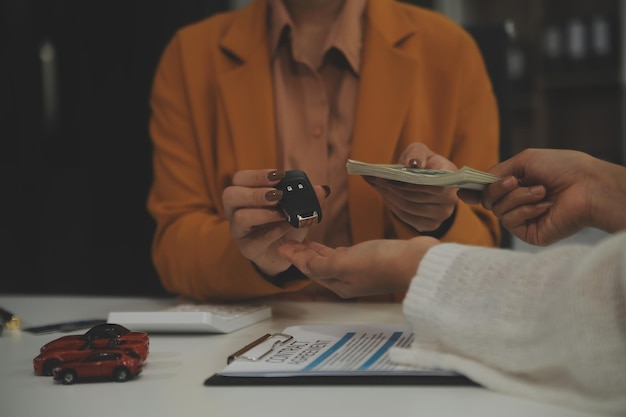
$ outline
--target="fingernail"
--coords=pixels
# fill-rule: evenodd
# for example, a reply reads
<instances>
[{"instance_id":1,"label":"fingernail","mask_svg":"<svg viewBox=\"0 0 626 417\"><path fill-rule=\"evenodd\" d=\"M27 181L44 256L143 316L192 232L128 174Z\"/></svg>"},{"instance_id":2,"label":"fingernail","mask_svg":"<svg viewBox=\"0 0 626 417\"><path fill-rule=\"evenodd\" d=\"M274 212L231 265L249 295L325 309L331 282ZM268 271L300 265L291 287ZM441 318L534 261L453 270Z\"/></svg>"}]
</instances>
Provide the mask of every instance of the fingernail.
<instances>
[{"instance_id":1,"label":"fingernail","mask_svg":"<svg viewBox=\"0 0 626 417\"><path fill-rule=\"evenodd\" d=\"M327 185L322 185L322 187L325 191L325 197L328 197L331 193L331 188Z\"/></svg>"},{"instance_id":2,"label":"fingernail","mask_svg":"<svg viewBox=\"0 0 626 417\"><path fill-rule=\"evenodd\" d=\"M502 185L506 188L508 189L511 188L511 189L517 187L518 183L518 182L517 178L513 177L507 177L502 181Z\"/></svg>"},{"instance_id":3,"label":"fingernail","mask_svg":"<svg viewBox=\"0 0 626 417\"><path fill-rule=\"evenodd\" d=\"M530 193L534 195L541 195L544 193L544 189L543 186L534 186L529 188Z\"/></svg>"},{"instance_id":4,"label":"fingernail","mask_svg":"<svg viewBox=\"0 0 626 417\"><path fill-rule=\"evenodd\" d=\"M271 190L267 192L266 191L265 198L268 201L277 201L281 199L283 195L283 192L280 190Z\"/></svg>"},{"instance_id":5,"label":"fingernail","mask_svg":"<svg viewBox=\"0 0 626 417\"><path fill-rule=\"evenodd\" d=\"M417 159L411 159L409 162L409 167L412 168L420 168L422 165L421 161Z\"/></svg>"},{"instance_id":6,"label":"fingernail","mask_svg":"<svg viewBox=\"0 0 626 417\"><path fill-rule=\"evenodd\" d=\"M286 176L285 175L284 171L280 170L273 170L268 173L267 178L268 180L273 181L282 179Z\"/></svg>"},{"instance_id":7,"label":"fingernail","mask_svg":"<svg viewBox=\"0 0 626 417\"><path fill-rule=\"evenodd\" d=\"M552 206L554 202L550 201L544 201L535 205L536 208L541 209L546 209Z\"/></svg>"}]
</instances>

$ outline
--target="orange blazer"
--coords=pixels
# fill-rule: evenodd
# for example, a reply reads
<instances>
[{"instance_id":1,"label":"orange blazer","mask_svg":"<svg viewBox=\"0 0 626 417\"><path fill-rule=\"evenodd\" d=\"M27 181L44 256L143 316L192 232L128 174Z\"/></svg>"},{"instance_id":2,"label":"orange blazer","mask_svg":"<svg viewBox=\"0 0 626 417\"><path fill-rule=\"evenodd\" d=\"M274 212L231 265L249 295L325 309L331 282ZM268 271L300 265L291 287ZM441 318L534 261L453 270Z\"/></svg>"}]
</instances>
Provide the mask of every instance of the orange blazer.
<instances>
[{"instance_id":1,"label":"orange blazer","mask_svg":"<svg viewBox=\"0 0 626 417\"><path fill-rule=\"evenodd\" d=\"M266 34L267 0L257 0L242 9L218 15L181 29L164 50L153 84L150 129L153 145L154 180L148 198L148 209L158 224L153 243L153 260L165 288L171 292L202 300L240 300L296 290L308 284L307 280L298 280L279 287L262 278L251 262L242 256L230 235L220 196L236 171L246 169L277 168L277 159L272 79ZM367 7L360 83L350 158L375 163L396 163L401 152L412 142L422 142L460 167L465 165L484 170L498 162L498 117L494 95L480 54L472 38L454 23L439 14L391 0L370 0ZM415 236L416 232L400 222L386 210L379 195L360 176L350 176L348 185L350 222L354 242L384 238L407 238ZM459 202L453 224L441 241L493 246L499 242L498 220L483 208Z\"/></svg>"}]
</instances>

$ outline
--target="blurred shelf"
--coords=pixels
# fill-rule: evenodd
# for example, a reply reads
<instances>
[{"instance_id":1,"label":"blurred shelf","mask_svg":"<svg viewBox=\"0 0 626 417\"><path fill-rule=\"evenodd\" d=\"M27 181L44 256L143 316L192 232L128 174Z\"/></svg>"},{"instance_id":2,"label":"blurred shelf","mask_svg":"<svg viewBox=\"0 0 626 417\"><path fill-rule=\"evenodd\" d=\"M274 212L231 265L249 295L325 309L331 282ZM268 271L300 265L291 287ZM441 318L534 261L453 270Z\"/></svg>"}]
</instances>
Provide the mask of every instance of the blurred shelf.
<instances>
[{"instance_id":1,"label":"blurred shelf","mask_svg":"<svg viewBox=\"0 0 626 417\"><path fill-rule=\"evenodd\" d=\"M526 0L466 0L459 6L456 0L441 0L451 10L461 11L454 18L465 26L489 25L495 22L506 22L510 29L509 74L512 83L509 102L511 138L510 148L516 151L529 147L562 148L578 149L594 156L620 163L626 159L626 126L623 113L626 108L623 90L622 73L622 9L626 8L626 0Z\"/></svg>"},{"instance_id":2,"label":"blurred shelf","mask_svg":"<svg viewBox=\"0 0 626 417\"><path fill-rule=\"evenodd\" d=\"M613 87L617 88L621 86L620 74L618 68L598 70L589 70L570 72L565 71L543 74L543 87L546 89L579 89L601 87Z\"/></svg>"}]
</instances>

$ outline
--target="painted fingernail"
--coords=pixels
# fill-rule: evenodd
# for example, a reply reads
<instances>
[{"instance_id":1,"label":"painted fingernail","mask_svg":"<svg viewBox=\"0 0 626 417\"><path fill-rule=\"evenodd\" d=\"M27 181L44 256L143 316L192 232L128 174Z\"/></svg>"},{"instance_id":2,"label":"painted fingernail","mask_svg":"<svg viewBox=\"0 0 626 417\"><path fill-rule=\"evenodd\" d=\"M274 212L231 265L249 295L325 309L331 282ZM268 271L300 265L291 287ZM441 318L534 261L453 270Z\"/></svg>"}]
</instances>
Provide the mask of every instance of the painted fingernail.
<instances>
[{"instance_id":1,"label":"painted fingernail","mask_svg":"<svg viewBox=\"0 0 626 417\"><path fill-rule=\"evenodd\" d=\"M327 185L322 185L322 187L325 191L325 197L328 197L331 193L331 188Z\"/></svg>"},{"instance_id":2,"label":"painted fingernail","mask_svg":"<svg viewBox=\"0 0 626 417\"><path fill-rule=\"evenodd\" d=\"M283 192L280 190L271 190L267 192L266 191L265 198L268 201L277 201L281 199L283 195Z\"/></svg>"},{"instance_id":3,"label":"painted fingernail","mask_svg":"<svg viewBox=\"0 0 626 417\"><path fill-rule=\"evenodd\" d=\"M420 168L422 165L421 161L417 159L411 159L409 162L409 167L412 168Z\"/></svg>"},{"instance_id":4,"label":"painted fingernail","mask_svg":"<svg viewBox=\"0 0 626 417\"><path fill-rule=\"evenodd\" d=\"M268 173L267 178L268 180L273 181L282 179L286 176L285 175L284 171L280 170L273 170Z\"/></svg>"}]
</instances>

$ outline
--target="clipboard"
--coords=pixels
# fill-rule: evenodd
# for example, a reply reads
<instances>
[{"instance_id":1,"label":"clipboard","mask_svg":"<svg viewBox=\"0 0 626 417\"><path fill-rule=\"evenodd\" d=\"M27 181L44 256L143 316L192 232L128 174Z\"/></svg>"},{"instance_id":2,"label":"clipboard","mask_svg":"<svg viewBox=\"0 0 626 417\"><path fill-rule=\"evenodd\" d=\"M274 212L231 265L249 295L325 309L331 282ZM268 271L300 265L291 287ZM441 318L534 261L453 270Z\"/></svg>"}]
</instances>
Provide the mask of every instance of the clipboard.
<instances>
[{"instance_id":1,"label":"clipboard","mask_svg":"<svg viewBox=\"0 0 626 417\"><path fill-rule=\"evenodd\" d=\"M402 375L388 376L298 376L274 378L272 377L232 377L215 374L204 380L203 386L321 386L387 386L391 385L396 386L406 385L421 386L470 386L481 387L481 385L462 375L450 376L417 376L413 375L407 376Z\"/></svg>"},{"instance_id":2,"label":"clipboard","mask_svg":"<svg viewBox=\"0 0 626 417\"><path fill-rule=\"evenodd\" d=\"M409 367L396 364L389 359L388 353L391 348L408 348L415 337L408 325L387 325L367 325L293 326L279 333L265 334L227 357L227 367L204 380L204 386L301 385L435 385L481 386L463 375L451 371Z\"/></svg>"}]
</instances>

